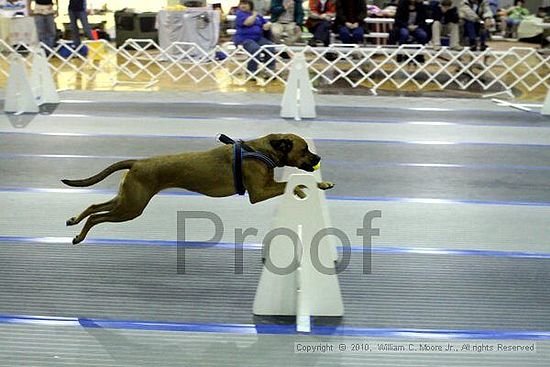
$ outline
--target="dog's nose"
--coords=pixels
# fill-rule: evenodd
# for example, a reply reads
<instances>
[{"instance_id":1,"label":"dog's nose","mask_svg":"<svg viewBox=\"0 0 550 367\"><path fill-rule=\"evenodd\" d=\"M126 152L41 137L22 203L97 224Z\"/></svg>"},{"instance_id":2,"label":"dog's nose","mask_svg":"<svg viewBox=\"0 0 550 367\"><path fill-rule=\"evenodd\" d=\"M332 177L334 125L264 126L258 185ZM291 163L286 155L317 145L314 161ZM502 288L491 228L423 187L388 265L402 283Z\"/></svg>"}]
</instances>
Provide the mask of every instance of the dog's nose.
<instances>
[{"instance_id":1,"label":"dog's nose","mask_svg":"<svg viewBox=\"0 0 550 367\"><path fill-rule=\"evenodd\" d=\"M321 159L321 157L317 155L314 155L313 165L315 165L319 163Z\"/></svg>"}]
</instances>

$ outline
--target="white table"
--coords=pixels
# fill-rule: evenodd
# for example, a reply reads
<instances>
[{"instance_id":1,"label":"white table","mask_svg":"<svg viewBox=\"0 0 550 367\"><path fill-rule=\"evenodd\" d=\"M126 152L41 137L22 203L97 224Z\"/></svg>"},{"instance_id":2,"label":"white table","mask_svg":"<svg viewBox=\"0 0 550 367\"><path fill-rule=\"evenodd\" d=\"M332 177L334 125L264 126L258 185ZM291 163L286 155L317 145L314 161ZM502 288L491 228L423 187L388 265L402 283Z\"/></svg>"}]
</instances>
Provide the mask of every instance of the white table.
<instances>
[{"instance_id":1,"label":"white table","mask_svg":"<svg viewBox=\"0 0 550 367\"><path fill-rule=\"evenodd\" d=\"M28 15L28 12L26 0L18 0L13 2L9 2L6 0L0 0L0 15L7 17L12 17L18 14L22 14L26 16Z\"/></svg>"},{"instance_id":2,"label":"white table","mask_svg":"<svg viewBox=\"0 0 550 367\"><path fill-rule=\"evenodd\" d=\"M9 45L24 44L33 46L38 44L38 37L35 22L33 17L17 17L13 18L5 17L0 17L0 39L4 40Z\"/></svg>"},{"instance_id":3,"label":"white table","mask_svg":"<svg viewBox=\"0 0 550 367\"><path fill-rule=\"evenodd\" d=\"M162 49L167 49L175 42L185 42L194 43L207 52L212 51L218 43L220 27L220 12L205 8L190 8L184 11L169 11L163 10L158 13L157 18L157 28L159 31L159 44ZM183 46L178 47L171 47L168 52L169 56L176 57L180 56L186 52ZM203 54L199 52L191 52L187 55L193 58L200 58Z\"/></svg>"}]
</instances>

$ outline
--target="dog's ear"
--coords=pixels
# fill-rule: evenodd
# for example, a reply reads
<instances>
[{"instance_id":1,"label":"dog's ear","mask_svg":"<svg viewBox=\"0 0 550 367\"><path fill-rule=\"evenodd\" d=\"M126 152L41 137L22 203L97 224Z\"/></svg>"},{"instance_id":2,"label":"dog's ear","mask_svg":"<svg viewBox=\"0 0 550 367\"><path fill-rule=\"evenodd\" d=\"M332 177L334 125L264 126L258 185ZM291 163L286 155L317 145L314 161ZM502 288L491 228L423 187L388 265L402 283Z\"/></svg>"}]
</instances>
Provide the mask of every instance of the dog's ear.
<instances>
[{"instance_id":1,"label":"dog's ear","mask_svg":"<svg viewBox=\"0 0 550 367\"><path fill-rule=\"evenodd\" d=\"M269 141L272 147L276 150L286 154L290 153L293 147L293 143L292 140L288 139L274 139Z\"/></svg>"}]
</instances>

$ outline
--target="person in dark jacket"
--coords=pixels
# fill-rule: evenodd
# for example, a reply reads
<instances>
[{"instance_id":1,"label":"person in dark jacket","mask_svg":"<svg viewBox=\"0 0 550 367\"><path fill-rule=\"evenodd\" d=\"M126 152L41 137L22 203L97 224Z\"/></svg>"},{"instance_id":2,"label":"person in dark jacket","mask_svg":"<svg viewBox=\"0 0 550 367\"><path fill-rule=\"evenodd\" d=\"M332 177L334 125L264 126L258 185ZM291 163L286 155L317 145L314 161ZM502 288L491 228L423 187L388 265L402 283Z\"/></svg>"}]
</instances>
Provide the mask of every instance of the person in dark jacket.
<instances>
[{"instance_id":1,"label":"person in dark jacket","mask_svg":"<svg viewBox=\"0 0 550 367\"><path fill-rule=\"evenodd\" d=\"M350 44L354 43L359 44L363 43L364 31L364 20L367 14L366 0L337 0L336 7L336 27L340 37L340 40L345 44Z\"/></svg>"},{"instance_id":2,"label":"person in dark jacket","mask_svg":"<svg viewBox=\"0 0 550 367\"><path fill-rule=\"evenodd\" d=\"M304 13L301 0L272 0L270 9L272 25L271 30L274 43L283 43L289 45L293 44L301 37L301 26L303 25Z\"/></svg>"},{"instance_id":3,"label":"person in dark jacket","mask_svg":"<svg viewBox=\"0 0 550 367\"><path fill-rule=\"evenodd\" d=\"M422 0L401 0L397 8L395 16L395 29L397 33L397 40L399 44L405 44L409 42L409 37L412 37L418 43L423 44L427 43L428 39L427 28L426 24L427 10Z\"/></svg>"},{"instance_id":4,"label":"person in dark jacket","mask_svg":"<svg viewBox=\"0 0 550 367\"><path fill-rule=\"evenodd\" d=\"M452 50L461 50L462 48L459 43L460 42L459 29L459 16L458 9L453 5L452 0L442 0L441 3L434 6L432 15L434 21L432 25L432 42L434 50L439 50L441 47L441 35L449 35L449 45Z\"/></svg>"},{"instance_id":5,"label":"person in dark jacket","mask_svg":"<svg viewBox=\"0 0 550 367\"><path fill-rule=\"evenodd\" d=\"M271 27L271 23L266 21L263 17L255 12L252 0L241 0L236 13L236 32L233 40L236 45L242 45L244 49L254 56L247 64L247 68L251 73L255 73L257 69L258 61L269 61L267 66L271 69L275 69L275 58L268 53L274 54L274 49L270 47L266 48L266 55L262 58L260 50L262 46L272 45L273 44L269 39L264 36L265 32L269 31Z\"/></svg>"}]
</instances>

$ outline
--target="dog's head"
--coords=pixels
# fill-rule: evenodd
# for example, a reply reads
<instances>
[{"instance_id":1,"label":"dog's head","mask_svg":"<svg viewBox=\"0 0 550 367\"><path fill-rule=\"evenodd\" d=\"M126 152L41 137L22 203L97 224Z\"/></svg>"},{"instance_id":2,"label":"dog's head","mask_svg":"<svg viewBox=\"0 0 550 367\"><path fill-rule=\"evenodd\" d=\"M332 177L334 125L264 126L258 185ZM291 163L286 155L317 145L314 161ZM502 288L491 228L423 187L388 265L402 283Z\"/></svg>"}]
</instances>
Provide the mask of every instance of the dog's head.
<instances>
[{"instance_id":1,"label":"dog's head","mask_svg":"<svg viewBox=\"0 0 550 367\"><path fill-rule=\"evenodd\" d=\"M313 153L309 150L307 142L302 138L294 134L271 134L266 137L268 141L269 147L274 157L276 157L280 166L293 166L309 172L314 171L314 167L320 162L321 157Z\"/></svg>"}]
</instances>

